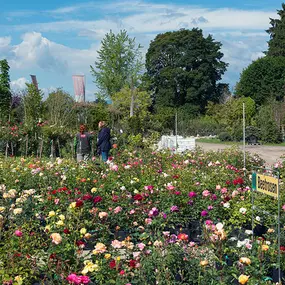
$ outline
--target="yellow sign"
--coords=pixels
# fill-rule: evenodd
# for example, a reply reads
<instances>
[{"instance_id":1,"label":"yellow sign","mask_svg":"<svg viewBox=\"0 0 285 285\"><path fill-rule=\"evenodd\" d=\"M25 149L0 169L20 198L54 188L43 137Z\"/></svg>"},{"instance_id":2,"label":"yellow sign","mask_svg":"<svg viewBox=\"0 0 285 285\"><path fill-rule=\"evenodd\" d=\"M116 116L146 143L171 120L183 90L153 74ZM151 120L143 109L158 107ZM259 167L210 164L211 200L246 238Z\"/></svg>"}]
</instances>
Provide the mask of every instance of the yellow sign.
<instances>
[{"instance_id":1,"label":"yellow sign","mask_svg":"<svg viewBox=\"0 0 285 285\"><path fill-rule=\"evenodd\" d=\"M278 198L279 184L278 178L273 177L269 176L261 175L262 174L257 174L256 179L256 189L257 191L268 195L273 197Z\"/></svg>"}]
</instances>

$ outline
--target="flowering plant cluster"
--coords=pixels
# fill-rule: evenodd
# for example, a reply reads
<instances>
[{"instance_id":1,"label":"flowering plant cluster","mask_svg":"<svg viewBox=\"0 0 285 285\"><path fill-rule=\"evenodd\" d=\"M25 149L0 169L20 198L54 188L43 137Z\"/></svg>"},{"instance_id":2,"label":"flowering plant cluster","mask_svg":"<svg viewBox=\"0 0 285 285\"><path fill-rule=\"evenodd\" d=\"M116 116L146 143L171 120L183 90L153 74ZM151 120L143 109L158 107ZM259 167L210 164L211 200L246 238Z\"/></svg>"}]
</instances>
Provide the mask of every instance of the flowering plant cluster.
<instances>
[{"instance_id":1,"label":"flowering plant cluster","mask_svg":"<svg viewBox=\"0 0 285 285\"><path fill-rule=\"evenodd\" d=\"M199 150L180 155L169 152L133 151L126 150L118 153L105 164L99 166L92 163L77 165L74 161L59 159L52 161L31 159L18 159L0 160L0 281L4 284L32 284L39 282L50 284L113 284L124 285L147 284L240 284L270 284L273 279L270 273L276 260L276 237L274 228L267 229L264 233L252 236L252 231L248 227L251 223L251 210L250 175L242 169L242 154L235 150L229 150L223 153L205 153ZM263 212L275 215L271 205L276 202L266 196L257 196L256 201L257 205L262 205L262 213L254 213L262 217ZM248 164L258 165L262 162L256 157L248 157ZM263 226L261 219L255 219L255 226ZM266 218L268 224L274 225L274 219Z\"/></svg>"}]
</instances>

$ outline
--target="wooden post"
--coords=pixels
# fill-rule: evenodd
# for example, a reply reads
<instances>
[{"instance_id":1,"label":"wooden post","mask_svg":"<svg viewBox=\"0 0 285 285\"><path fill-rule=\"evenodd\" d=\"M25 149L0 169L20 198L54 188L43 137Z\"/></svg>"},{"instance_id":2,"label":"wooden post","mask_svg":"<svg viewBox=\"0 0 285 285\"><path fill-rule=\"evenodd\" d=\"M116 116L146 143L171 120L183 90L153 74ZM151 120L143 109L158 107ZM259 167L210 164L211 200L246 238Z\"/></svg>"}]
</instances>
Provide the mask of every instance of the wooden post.
<instances>
[{"instance_id":1,"label":"wooden post","mask_svg":"<svg viewBox=\"0 0 285 285\"><path fill-rule=\"evenodd\" d=\"M27 158L28 155L28 135L26 135L26 153L25 154Z\"/></svg>"},{"instance_id":2,"label":"wooden post","mask_svg":"<svg viewBox=\"0 0 285 285\"><path fill-rule=\"evenodd\" d=\"M7 141L6 145L5 154L6 160L8 156L8 152L9 144Z\"/></svg>"}]
</instances>

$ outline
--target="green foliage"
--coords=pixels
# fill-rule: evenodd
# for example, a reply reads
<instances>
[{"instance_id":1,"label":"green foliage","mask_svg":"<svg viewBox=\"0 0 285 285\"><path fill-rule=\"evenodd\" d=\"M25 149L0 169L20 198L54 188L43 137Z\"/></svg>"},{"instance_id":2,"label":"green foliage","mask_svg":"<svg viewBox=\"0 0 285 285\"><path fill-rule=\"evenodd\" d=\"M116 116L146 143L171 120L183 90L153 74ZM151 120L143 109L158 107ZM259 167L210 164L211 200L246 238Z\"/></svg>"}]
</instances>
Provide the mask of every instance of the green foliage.
<instances>
[{"instance_id":1,"label":"green foliage","mask_svg":"<svg viewBox=\"0 0 285 285\"><path fill-rule=\"evenodd\" d=\"M195 29L191 30L181 30L157 35L155 39L151 43L146 56L146 66L148 79L151 81L151 88L154 93L154 103L159 106L178 107L187 104L196 106L202 112L209 100L217 102L219 101L220 94L218 94L217 82L225 72L227 64L222 61L223 53L220 51L221 47L221 43L215 41L210 34L207 38L203 37L202 29Z\"/></svg>"},{"instance_id":2,"label":"green foliage","mask_svg":"<svg viewBox=\"0 0 285 285\"><path fill-rule=\"evenodd\" d=\"M104 98L113 98L114 94L118 92L126 85L136 85L138 75L142 68L141 57L141 45L136 46L135 38L130 38L125 30L124 30L117 34L115 34L111 31L107 33L101 43L101 48L98 52L98 61L95 62L95 68L91 66L91 73L95 78L95 82L100 90L99 95Z\"/></svg>"},{"instance_id":3,"label":"green foliage","mask_svg":"<svg viewBox=\"0 0 285 285\"><path fill-rule=\"evenodd\" d=\"M278 127L276 122L273 117L272 106L268 105L260 107L260 108L256 118L257 122L257 126L260 130L260 139L265 142L272 143L277 143L282 141L281 133L279 127Z\"/></svg>"},{"instance_id":4,"label":"green foliage","mask_svg":"<svg viewBox=\"0 0 285 285\"><path fill-rule=\"evenodd\" d=\"M9 74L9 70L10 68L7 60L5 59L0 61L0 119L7 119L10 112L11 102L10 79Z\"/></svg>"},{"instance_id":5,"label":"green foliage","mask_svg":"<svg viewBox=\"0 0 285 285\"><path fill-rule=\"evenodd\" d=\"M250 97L255 101L257 105L261 105L271 100L275 100L280 101L284 96L285 70L285 57L281 56L279 57L267 57L261 58L255 61L246 68L241 74L240 80L236 87L236 92L237 96L241 96Z\"/></svg>"},{"instance_id":6,"label":"green foliage","mask_svg":"<svg viewBox=\"0 0 285 285\"><path fill-rule=\"evenodd\" d=\"M49 95L46 101L44 102L44 106L46 110L45 115L45 116L47 120L51 126L63 127L67 127L67 126L71 127L74 125L75 113L73 108L74 104L74 101L72 97L67 93L61 89L60 88L55 91L49 94Z\"/></svg>"},{"instance_id":7,"label":"green foliage","mask_svg":"<svg viewBox=\"0 0 285 285\"><path fill-rule=\"evenodd\" d=\"M27 92L24 97L24 105L25 117L24 122L25 120L25 125L31 128L35 127L35 126L39 121L42 117L43 111L43 106L42 101L43 95L42 91L38 90L34 85L35 84L26 84L27 86Z\"/></svg>"},{"instance_id":8,"label":"green foliage","mask_svg":"<svg viewBox=\"0 0 285 285\"><path fill-rule=\"evenodd\" d=\"M277 10L277 14L279 15L279 19L274 19L270 18L270 23L271 27L266 32L270 35L270 39L268 43L269 47L268 51L266 54L269 56L279 57L280 56L285 56L285 36L284 38L285 30L285 5L283 2L282 4L282 8L281 10Z\"/></svg>"},{"instance_id":9,"label":"green foliage","mask_svg":"<svg viewBox=\"0 0 285 285\"><path fill-rule=\"evenodd\" d=\"M222 141L231 141L232 139L231 135L227 132L221 132L218 137L220 137L218 138Z\"/></svg>"}]
</instances>

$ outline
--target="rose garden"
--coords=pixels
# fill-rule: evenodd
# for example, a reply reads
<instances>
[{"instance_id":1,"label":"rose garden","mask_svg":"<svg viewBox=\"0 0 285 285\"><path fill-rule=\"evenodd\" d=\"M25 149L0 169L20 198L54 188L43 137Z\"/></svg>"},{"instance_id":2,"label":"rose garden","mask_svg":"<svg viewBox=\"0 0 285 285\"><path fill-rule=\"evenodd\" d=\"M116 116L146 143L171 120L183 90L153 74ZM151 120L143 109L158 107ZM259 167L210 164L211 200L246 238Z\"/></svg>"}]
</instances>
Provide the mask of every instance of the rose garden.
<instances>
[{"instance_id":1,"label":"rose garden","mask_svg":"<svg viewBox=\"0 0 285 285\"><path fill-rule=\"evenodd\" d=\"M169 151L155 152L146 148L142 150L112 149L112 155L107 164L90 163L77 165L73 160L59 159L52 161L46 159L20 158L2 159L0 165L0 204L1 252L0 276L2 284L193 284L274 284L278 281L276 273L278 247L277 242L276 199L262 194L256 195L254 213L251 202L251 170L253 166L262 166L262 161L257 157L247 156L246 170L243 169L243 154L234 149L222 152L212 152L204 153L200 149L182 154L174 154ZM281 211L281 253L285 252L284 215ZM281 269L285 271L285 255L281 254ZM252 232L252 213L254 217L254 231ZM282 164L274 165L282 172Z\"/></svg>"}]
</instances>

